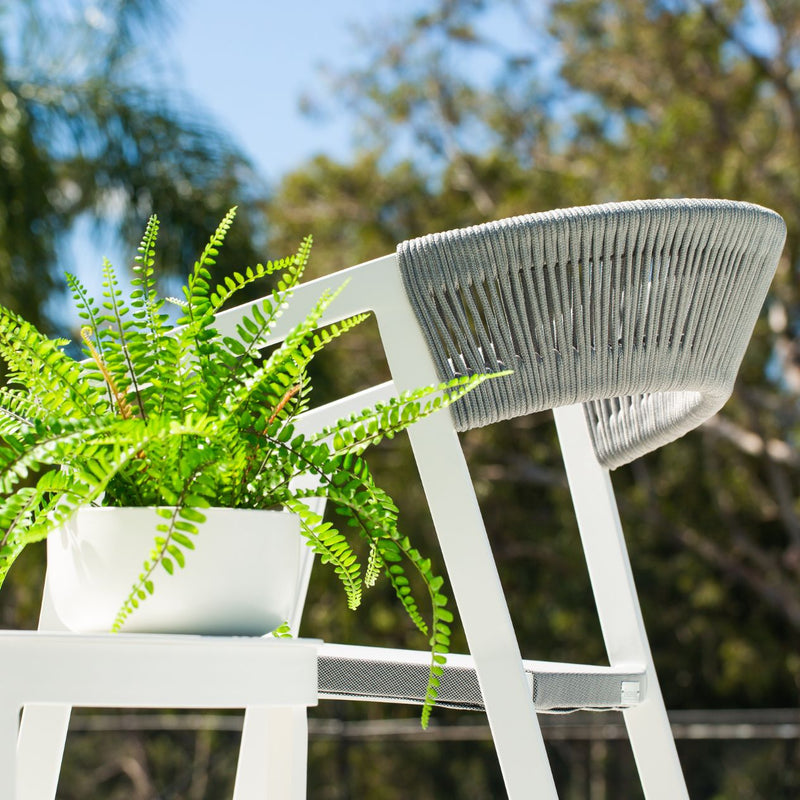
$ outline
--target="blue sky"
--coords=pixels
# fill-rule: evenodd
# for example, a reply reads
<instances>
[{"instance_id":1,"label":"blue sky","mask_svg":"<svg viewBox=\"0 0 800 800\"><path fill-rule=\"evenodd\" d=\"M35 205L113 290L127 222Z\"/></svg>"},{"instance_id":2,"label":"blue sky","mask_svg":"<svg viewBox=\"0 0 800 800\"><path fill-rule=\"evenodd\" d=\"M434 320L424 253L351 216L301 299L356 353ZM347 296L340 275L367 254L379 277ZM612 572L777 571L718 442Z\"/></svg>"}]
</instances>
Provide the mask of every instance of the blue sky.
<instances>
[{"instance_id":1,"label":"blue sky","mask_svg":"<svg viewBox=\"0 0 800 800\"><path fill-rule=\"evenodd\" d=\"M389 24L399 6L397 0L291 0L281 3L276 0L178 0L169 6L170 23L164 36L165 60L179 85L229 133L253 160L262 177L274 184L284 174L320 151L344 159L352 150L353 123L344 111L336 112L336 101L326 103L331 113L322 118L309 118L299 111L302 95L325 95L328 90L321 74L323 67L337 72L357 63L359 55L352 32L353 25ZM88 285L94 287L104 255L119 267L126 262L125 247L112 236L90 231L88 223L78 225L69 248L64 251L62 268L74 272ZM48 311L54 318L69 319L71 306L56 298ZM407 13L410 8L425 6L427 0L413 0L400 9Z\"/></svg>"},{"instance_id":2,"label":"blue sky","mask_svg":"<svg viewBox=\"0 0 800 800\"><path fill-rule=\"evenodd\" d=\"M265 178L273 181L318 151L344 157L350 151L351 127L345 113L333 113L324 118L308 119L299 112L299 100L305 94L325 95L327 89L320 71L324 65L340 71L359 59L350 30L354 23L371 26L390 22L396 9L406 12L411 4L400 6L396 0L291 0L282 3L275 0L231 0L225 3L209 0L186 0L176 5L169 45L185 88L229 130L257 164Z\"/></svg>"}]
</instances>

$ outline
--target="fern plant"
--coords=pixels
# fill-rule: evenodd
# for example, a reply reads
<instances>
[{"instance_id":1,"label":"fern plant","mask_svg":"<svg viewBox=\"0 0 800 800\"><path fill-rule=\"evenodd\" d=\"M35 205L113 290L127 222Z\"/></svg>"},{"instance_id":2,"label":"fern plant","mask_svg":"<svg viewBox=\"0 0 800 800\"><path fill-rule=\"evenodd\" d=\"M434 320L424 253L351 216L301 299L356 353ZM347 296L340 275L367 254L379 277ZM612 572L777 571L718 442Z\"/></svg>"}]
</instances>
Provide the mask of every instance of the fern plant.
<instances>
[{"instance_id":1,"label":"fern plant","mask_svg":"<svg viewBox=\"0 0 800 800\"><path fill-rule=\"evenodd\" d=\"M191 551L200 543L206 507L255 508L285 507L298 515L306 541L341 580L350 609L358 608L363 590L385 574L409 618L430 640L432 659L422 720L426 726L449 643L451 618L441 579L397 526L397 509L389 496L374 482L362 452L456 399L489 376L478 375L414 391L345 419L311 436L295 432L296 418L310 407L309 363L330 342L363 322L364 314L319 329L320 319L337 292L324 293L302 322L265 358L259 350L303 274L312 242L307 238L293 256L234 273L214 287L209 273L236 213L234 208L224 218L193 267L178 303L180 318L173 325L157 292L154 267L159 222L151 217L135 258L131 291L126 295L110 262L103 262L103 300L98 304L74 275L66 276L82 321L84 360L77 363L64 352L65 340L50 340L10 310L0 307L0 354L8 364L9 384L0 390L0 584L24 546L44 538L84 505L154 506L161 518L154 544L117 615L115 631L154 590L153 573L191 566ZM244 287L269 275L277 276L275 291L253 306L232 337L224 337L213 327L217 311ZM325 496L345 525L335 525L311 511L313 498ZM424 614L412 591L407 570L418 574L428 596ZM294 478L313 474L313 488L294 489Z\"/></svg>"}]
</instances>

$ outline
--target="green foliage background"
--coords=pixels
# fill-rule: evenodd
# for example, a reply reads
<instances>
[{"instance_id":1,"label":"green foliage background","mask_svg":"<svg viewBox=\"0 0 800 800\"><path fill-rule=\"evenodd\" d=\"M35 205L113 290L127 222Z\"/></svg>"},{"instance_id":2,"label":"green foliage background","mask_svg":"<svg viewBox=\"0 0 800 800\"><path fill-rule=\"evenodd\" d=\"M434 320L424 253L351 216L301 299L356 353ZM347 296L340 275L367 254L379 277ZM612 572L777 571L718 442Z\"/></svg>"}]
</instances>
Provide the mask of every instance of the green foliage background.
<instances>
[{"instance_id":1,"label":"green foliage background","mask_svg":"<svg viewBox=\"0 0 800 800\"><path fill-rule=\"evenodd\" d=\"M345 163L320 156L287 176L259 203L245 163L227 150L237 169L222 169L220 159L170 157L148 135L161 129L146 121L154 97L115 90L109 96L130 106L130 158L118 154L116 133L88 153L52 151L41 132L58 114L0 71L22 114L10 127L8 103L0 106L0 137L19 158L2 187L5 222L0 227L0 293L39 308L51 285L58 237L81 211L100 208L113 166L132 217L153 206L169 229L191 231L211 200L230 191L256 218L262 210L271 253L287 252L310 231L317 242L311 271L328 272L390 251L405 238L510 215L595 202L653 197L723 197L758 202L783 214L789 228L786 248L732 399L721 414L693 434L613 474L662 688L670 708L795 708L800 690L800 405L800 4L792 0L431 0L420 14L398 10L396 24L367 32L358 43L366 68L337 78L331 95L347 106L365 133L362 149ZM525 656L582 660L604 657L551 423L542 415L471 433L463 438ZM503 796L496 761L486 743L357 743L340 738L312 740L311 797L393 798L406 796L480 798ZM800 788L800 749L796 740L772 743L689 742L680 746L693 798L795 798ZM564 798L637 797L629 752L615 745L594 757L582 743L557 743L551 748ZM407 631L375 597L365 626L337 612L336 586L314 577L303 632L332 640L403 644ZM404 526L434 542L407 448L401 441L387 448L372 470L398 502ZM373 332L340 343L316 382L334 394L386 377ZM37 588L33 567L1 608L4 625L31 619ZM158 768L166 753L132 734L149 784L139 797L156 796ZM78 105L89 121L110 118L112 106L102 106L104 69ZM316 714L323 717L402 717L402 709L324 705ZM82 187L81 201L53 203L66 177ZM184 767L203 752L202 733L185 739ZM162 104L159 117L186 126L188 120ZM208 795L161 789L163 796L216 797L209 784ZM120 3L121 13L148 6L142 3ZM257 260L230 253L233 266ZM90 734L74 740L75 760ZM121 767L112 780L132 785ZM69 759L64 774L78 778ZM182 196L187 180L196 194Z\"/></svg>"}]
</instances>

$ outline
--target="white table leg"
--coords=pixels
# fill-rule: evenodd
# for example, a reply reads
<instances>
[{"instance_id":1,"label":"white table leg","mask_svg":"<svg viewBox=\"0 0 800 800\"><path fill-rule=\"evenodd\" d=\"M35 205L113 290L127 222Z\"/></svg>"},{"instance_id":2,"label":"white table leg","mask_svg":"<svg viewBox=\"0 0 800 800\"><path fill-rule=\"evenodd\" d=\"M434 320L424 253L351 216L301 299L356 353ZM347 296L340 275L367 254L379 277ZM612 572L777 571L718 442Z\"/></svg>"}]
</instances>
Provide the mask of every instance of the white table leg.
<instances>
[{"instance_id":1,"label":"white table leg","mask_svg":"<svg viewBox=\"0 0 800 800\"><path fill-rule=\"evenodd\" d=\"M17 800L17 775L16 756L19 721L19 706L12 701L5 700L0 706L0 780L2 780L4 796Z\"/></svg>"},{"instance_id":2,"label":"white table leg","mask_svg":"<svg viewBox=\"0 0 800 800\"><path fill-rule=\"evenodd\" d=\"M234 792L234 800L262 800L267 797L303 800L306 796L307 772L307 716L305 707L277 707L273 708L250 708L246 710Z\"/></svg>"},{"instance_id":3,"label":"white table leg","mask_svg":"<svg viewBox=\"0 0 800 800\"><path fill-rule=\"evenodd\" d=\"M56 793L71 710L70 705L29 705L23 711L17 746L18 792L19 800L54 800Z\"/></svg>"}]
</instances>

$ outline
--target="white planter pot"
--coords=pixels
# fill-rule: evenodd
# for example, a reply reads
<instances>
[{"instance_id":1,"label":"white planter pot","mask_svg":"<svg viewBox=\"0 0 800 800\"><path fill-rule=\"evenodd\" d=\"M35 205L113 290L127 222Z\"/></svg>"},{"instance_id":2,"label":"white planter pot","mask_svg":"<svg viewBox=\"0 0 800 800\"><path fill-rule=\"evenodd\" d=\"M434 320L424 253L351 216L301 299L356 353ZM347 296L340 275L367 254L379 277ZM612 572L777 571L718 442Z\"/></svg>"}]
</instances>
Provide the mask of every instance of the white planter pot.
<instances>
[{"instance_id":1,"label":"white planter pot","mask_svg":"<svg viewBox=\"0 0 800 800\"><path fill-rule=\"evenodd\" d=\"M194 540L197 549L185 551L187 565L170 576L159 564L152 576L154 590L127 619L122 629L126 632L178 633L217 635L264 635L288 619L294 602L299 578L301 548L306 546L299 534L299 518L289 512L212 508L203 511L207 518ZM154 546L156 525L164 521L152 508L81 508L67 524L47 537L48 585L55 612L68 629L81 633L108 632L120 608Z\"/></svg>"}]
</instances>

